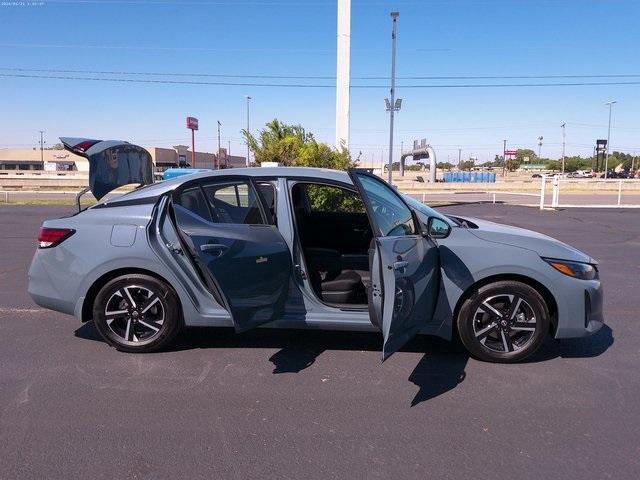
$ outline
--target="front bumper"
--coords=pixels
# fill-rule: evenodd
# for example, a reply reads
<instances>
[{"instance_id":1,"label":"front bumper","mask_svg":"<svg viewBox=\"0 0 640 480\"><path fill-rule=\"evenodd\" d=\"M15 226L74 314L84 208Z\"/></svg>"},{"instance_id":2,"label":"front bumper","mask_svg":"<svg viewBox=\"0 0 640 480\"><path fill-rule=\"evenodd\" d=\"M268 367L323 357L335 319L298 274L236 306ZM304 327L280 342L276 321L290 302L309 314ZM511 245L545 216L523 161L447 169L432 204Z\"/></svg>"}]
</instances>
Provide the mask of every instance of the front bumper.
<instances>
[{"instance_id":1,"label":"front bumper","mask_svg":"<svg viewBox=\"0 0 640 480\"><path fill-rule=\"evenodd\" d=\"M578 338L588 336L596 332L604 325L603 304L603 288L600 280L579 280L567 277L558 281L556 292L562 292L562 295L555 295L558 303L558 314L555 338Z\"/></svg>"}]
</instances>

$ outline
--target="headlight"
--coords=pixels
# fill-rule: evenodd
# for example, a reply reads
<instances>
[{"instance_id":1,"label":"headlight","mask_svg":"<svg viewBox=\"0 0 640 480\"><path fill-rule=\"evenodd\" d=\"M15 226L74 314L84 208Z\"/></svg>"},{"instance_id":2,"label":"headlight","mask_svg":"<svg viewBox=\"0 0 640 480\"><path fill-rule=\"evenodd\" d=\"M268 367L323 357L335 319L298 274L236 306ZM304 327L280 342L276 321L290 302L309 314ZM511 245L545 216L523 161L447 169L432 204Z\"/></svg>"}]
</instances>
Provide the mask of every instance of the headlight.
<instances>
[{"instance_id":1,"label":"headlight","mask_svg":"<svg viewBox=\"0 0 640 480\"><path fill-rule=\"evenodd\" d=\"M542 259L559 272L572 277L585 280L590 280L598 278L598 271L596 266L591 264L544 258Z\"/></svg>"}]
</instances>

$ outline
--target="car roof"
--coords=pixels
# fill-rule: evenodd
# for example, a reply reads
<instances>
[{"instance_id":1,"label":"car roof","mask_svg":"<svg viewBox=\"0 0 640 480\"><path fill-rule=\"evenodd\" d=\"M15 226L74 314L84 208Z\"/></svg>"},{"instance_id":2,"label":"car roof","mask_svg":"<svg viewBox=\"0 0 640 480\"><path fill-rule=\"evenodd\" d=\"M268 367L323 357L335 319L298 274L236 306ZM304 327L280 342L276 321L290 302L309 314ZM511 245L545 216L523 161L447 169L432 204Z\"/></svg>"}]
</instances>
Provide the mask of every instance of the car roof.
<instances>
[{"instance_id":1,"label":"car roof","mask_svg":"<svg viewBox=\"0 0 640 480\"><path fill-rule=\"evenodd\" d=\"M171 179L148 185L106 202L112 204L122 201L133 201L150 197L156 197L173 190L185 183L195 180L228 176L274 177L290 177L316 179L335 181L353 185L351 179L346 171L308 167L251 167L247 168L241 168L214 170L184 175Z\"/></svg>"}]
</instances>

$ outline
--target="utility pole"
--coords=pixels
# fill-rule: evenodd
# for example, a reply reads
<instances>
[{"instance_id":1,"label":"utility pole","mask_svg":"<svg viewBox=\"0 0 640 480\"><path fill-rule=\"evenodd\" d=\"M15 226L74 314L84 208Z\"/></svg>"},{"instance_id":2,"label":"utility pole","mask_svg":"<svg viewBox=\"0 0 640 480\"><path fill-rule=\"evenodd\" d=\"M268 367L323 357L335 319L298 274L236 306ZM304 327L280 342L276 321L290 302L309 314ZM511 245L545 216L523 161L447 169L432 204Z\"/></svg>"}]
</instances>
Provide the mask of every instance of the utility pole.
<instances>
[{"instance_id":1,"label":"utility pole","mask_svg":"<svg viewBox=\"0 0 640 480\"><path fill-rule=\"evenodd\" d=\"M505 138L503 141L503 178L506 174L506 145L507 141Z\"/></svg>"},{"instance_id":2,"label":"utility pole","mask_svg":"<svg viewBox=\"0 0 640 480\"><path fill-rule=\"evenodd\" d=\"M44 141L43 137L44 131L41 130L39 131L40 135L40 145L41 161L43 165L43 169L44 168L43 151L44 148L43 147L45 142Z\"/></svg>"},{"instance_id":3,"label":"utility pole","mask_svg":"<svg viewBox=\"0 0 640 480\"><path fill-rule=\"evenodd\" d=\"M250 158L249 160L250 154L249 138L250 132L250 100L253 98L247 94L246 99L246 114L247 126L246 130L247 134L247 148L246 167L250 167Z\"/></svg>"},{"instance_id":4,"label":"utility pole","mask_svg":"<svg viewBox=\"0 0 640 480\"><path fill-rule=\"evenodd\" d=\"M561 124L562 132L562 158L561 173L564 174L565 172L565 156L566 136L566 123Z\"/></svg>"},{"instance_id":5,"label":"utility pole","mask_svg":"<svg viewBox=\"0 0 640 480\"><path fill-rule=\"evenodd\" d=\"M459 148L458 151L458 166L460 165L461 161L461 150L463 149Z\"/></svg>"},{"instance_id":6,"label":"utility pole","mask_svg":"<svg viewBox=\"0 0 640 480\"><path fill-rule=\"evenodd\" d=\"M609 114L608 127L607 142L605 156L605 169L604 178L607 179L608 177L608 160L610 149L610 137L611 127L612 105L618 102L616 101L611 101L606 103L609 107Z\"/></svg>"},{"instance_id":7,"label":"utility pole","mask_svg":"<svg viewBox=\"0 0 640 480\"><path fill-rule=\"evenodd\" d=\"M222 124L218 119L217 124L218 144L218 151L216 159L216 164L215 168L218 169L220 168L221 145L221 133L220 128Z\"/></svg>"},{"instance_id":8,"label":"utility pole","mask_svg":"<svg viewBox=\"0 0 640 480\"><path fill-rule=\"evenodd\" d=\"M394 115L395 111L400 110L401 100L396 103L395 94L395 75L396 53L397 23L397 17L399 16L399 12L391 12L390 15L392 19L392 47L391 70L391 76L390 99L386 101L387 110L390 112L390 130L389 137L388 182L391 186L392 184L393 145L394 123Z\"/></svg>"}]
</instances>

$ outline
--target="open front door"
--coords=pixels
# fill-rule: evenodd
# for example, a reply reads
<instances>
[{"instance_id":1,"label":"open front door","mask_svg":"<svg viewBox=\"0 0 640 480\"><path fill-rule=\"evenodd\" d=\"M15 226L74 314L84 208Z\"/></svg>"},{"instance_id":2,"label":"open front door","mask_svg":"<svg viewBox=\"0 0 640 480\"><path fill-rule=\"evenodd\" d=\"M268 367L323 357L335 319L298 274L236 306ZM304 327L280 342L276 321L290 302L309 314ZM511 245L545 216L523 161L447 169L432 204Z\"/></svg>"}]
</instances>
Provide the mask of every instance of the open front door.
<instances>
[{"instance_id":1,"label":"open front door","mask_svg":"<svg viewBox=\"0 0 640 480\"><path fill-rule=\"evenodd\" d=\"M226 179L219 177L209 183L194 184L175 195L173 208L175 221L184 245L199 269L213 295L230 312L236 331L241 332L278 319L283 314L289 286L291 271L291 256L287 245L276 227L268 224L252 182L238 178Z\"/></svg>"},{"instance_id":2,"label":"open front door","mask_svg":"<svg viewBox=\"0 0 640 480\"><path fill-rule=\"evenodd\" d=\"M370 250L371 286L368 293L370 320L381 329L384 337L382 357L383 361L403 346L431 320L435 307L439 285L439 259L437 247L433 241L421 233L411 210L397 193L387 184L375 176L361 171L354 170L349 173L366 204L374 235Z\"/></svg>"}]
</instances>

